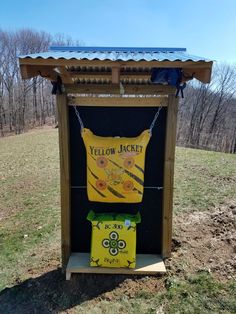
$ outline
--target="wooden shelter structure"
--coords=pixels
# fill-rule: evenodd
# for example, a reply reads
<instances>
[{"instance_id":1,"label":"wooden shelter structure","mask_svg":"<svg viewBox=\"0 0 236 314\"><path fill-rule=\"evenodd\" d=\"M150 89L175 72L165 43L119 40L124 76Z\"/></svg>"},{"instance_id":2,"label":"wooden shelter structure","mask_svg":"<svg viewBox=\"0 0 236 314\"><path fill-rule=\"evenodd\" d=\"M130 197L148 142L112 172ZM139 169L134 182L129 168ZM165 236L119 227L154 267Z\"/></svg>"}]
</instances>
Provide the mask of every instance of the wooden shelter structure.
<instances>
[{"instance_id":1,"label":"wooden shelter structure","mask_svg":"<svg viewBox=\"0 0 236 314\"><path fill-rule=\"evenodd\" d=\"M178 99L175 95L176 87L152 84L150 79L152 68L181 68L188 80L194 78L204 83L209 83L211 78L212 62L204 58L188 55L185 48L141 48L87 47L53 47L47 52L28 55L19 57L21 72L23 79L30 79L38 75L52 81L57 100L59 131L61 188L61 220L62 266L66 271L68 280L72 272L106 273L147 274L166 271L163 260L171 255L174 166ZM86 162L85 149L81 138L79 124L73 106L77 106L86 126L93 130L95 134L103 136L135 136L148 127L159 106L162 108L147 151L146 160L144 195L142 203L138 204L101 204L89 202L87 198L86 187ZM89 256L91 232L89 223L86 219L87 212L92 209L98 212L104 211L104 207L111 212L131 212L135 208L141 211L142 221L137 230L137 266L134 270L128 269L89 267Z\"/></svg>"}]
</instances>

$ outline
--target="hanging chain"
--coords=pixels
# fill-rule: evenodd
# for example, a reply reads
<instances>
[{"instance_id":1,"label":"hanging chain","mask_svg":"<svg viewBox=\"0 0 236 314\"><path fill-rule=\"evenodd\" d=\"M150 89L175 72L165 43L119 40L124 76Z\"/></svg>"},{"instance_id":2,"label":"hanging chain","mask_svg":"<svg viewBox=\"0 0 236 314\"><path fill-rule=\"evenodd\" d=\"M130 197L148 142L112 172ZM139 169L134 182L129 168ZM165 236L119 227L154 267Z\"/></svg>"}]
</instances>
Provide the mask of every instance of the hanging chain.
<instances>
[{"instance_id":1,"label":"hanging chain","mask_svg":"<svg viewBox=\"0 0 236 314\"><path fill-rule=\"evenodd\" d=\"M159 107L157 112L156 113L152 122L150 126L150 127L149 131L152 136L152 131L155 125L157 119L159 115L162 108L163 107Z\"/></svg>"},{"instance_id":2,"label":"hanging chain","mask_svg":"<svg viewBox=\"0 0 236 314\"><path fill-rule=\"evenodd\" d=\"M81 134L84 128L84 125L82 120L80 116L80 114L76 107L77 106L73 106L73 107L75 111L75 113L78 119L80 126L81 130Z\"/></svg>"},{"instance_id":3,"label":"hanging chain","mask_svg":"<svg viewBox=\"0 0 236 314\"><path fill-rule=\"evenodd\" d=\"M157 112L156 113L152 122L149 129L150 134L152 135L152 131L154 127L158 117L162 108L163 107L159 107ZM82 132L84 128L84 125L82 120L80 116L80 114L76 107L77 106L73 106L75 113L78 119L80 125L81 131Z\"/></svg>"}]
</instances>

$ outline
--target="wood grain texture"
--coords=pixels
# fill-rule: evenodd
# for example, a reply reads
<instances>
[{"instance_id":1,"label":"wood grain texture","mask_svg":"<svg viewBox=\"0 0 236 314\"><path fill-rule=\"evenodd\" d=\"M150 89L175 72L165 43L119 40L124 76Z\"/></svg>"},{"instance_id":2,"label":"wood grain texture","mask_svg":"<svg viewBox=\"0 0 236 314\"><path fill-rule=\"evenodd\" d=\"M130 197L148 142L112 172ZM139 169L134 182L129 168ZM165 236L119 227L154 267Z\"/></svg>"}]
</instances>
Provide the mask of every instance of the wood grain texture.
<instances>
[{"instance_id":1,"label":"wood grain texture","mask_svg":"<svg viewBox=\"0 0 236 314\"><path fill-rule=\"evenodd\" d=\"M73 83L72 77L65 67L61 66L60 68L59 66L60 75L63 83L66 84L73 84L74 82Z\"/></svg>"},{"instance_id":2,"label":"wood grain texture","mask_svg":"<svg viewBox=\"0 0 236 314\"><path fill-rule=\"evenodd\" d=\"M112 84L119 84L120 82L120 67L112 67Z\"/></svg>"},{"instance_id":3,"label":"wood grain texture","mask_svg":"<svg viewBox=\"0 0 236 314\"><path fill-rule=\"evenodd\" d=\"M69 156L70 152L69 145L69 124L68 113L67 98L64 94L62 95L57 95L58 124L59 126L59 137L60 159L60 175L61 197L61 238L62 260L62 267L65 268L67 264L71 251L70 226L70 207L71 203L70 198L70 160Z\"/></svg>"},{"instance_id":4,"label":"wood grain texture","mask_svg":"<svg viewBox=\"0 0 236 314\"><path fill-rule=\"evenodd\" d=\"M78 84L70 85L66 84L65 86L66 92L72 94L78 93L84 94L82 93L91 94L120 94L120 86L115 85L111 84ZM124 92L125 95L167 95L170 93L174 93L175 91L176 90L172 87L168 86L154 85L156 84L150 85L139 85L123 84Z\"/></svg>"},{"instance_id":5,"label":"wood grain texture","mask_svg":"<svg viewBox=\"0 0 236 314\"><path fill-rule=\"evenodd\" d=\"M71 97L69 100L68 105L84 106L107 107L150 107L167 106L167 98L163 97L150 97L146 98L136 97L125 97L127 98L119 97L86 97L80 96L82 97Z\"/></svg>"},{"instance_id":6,"label":"wood grain texture","mask_svg":"<svg viewBox=\"0 0 236 314\"><path fill-rule=\"evenodd\" d=\"M90 257L90 253L72 253L69 260L66 270L67 278L69 279L71 273L89 273L112 274L116 274L139 275L150 274L165 273L166 269L163 261L160 255L144 254L137 254L136 259L136 268L132 269L126 268L116 268L96 267L92 267L89 265Z\"/></svg>"},{"instance_id":7,"label":"wood grain texture","mask_svg":"<svg viewBox=\"0 0 236 314\"><path fill-rule=\"evenodd\" d=\"M40 75L40 76L50 80L52 81L57 79L58 73L55 71L53 66L46 66L40 65L42 66L34 65L20 65L21 74L23 79L29 79Z\"/></svg>"},{"instance_id":8,"label":"wood grain texture","mask_svg":"<svg viewBox=\"0 0 236 314\"><path fill-rule=\"evenodd\" d=\"M174 174L175 148L176 142L176 133L177 119L178 103L178 99L174 95L170 95L169 98L167 110L166 135L165 151L164 168L164 179L163 202L162 241L162 257L165 258L170 257L171 253L172 231L172 225L173 203L173 196Z\"/></svg>"}]
</instances>

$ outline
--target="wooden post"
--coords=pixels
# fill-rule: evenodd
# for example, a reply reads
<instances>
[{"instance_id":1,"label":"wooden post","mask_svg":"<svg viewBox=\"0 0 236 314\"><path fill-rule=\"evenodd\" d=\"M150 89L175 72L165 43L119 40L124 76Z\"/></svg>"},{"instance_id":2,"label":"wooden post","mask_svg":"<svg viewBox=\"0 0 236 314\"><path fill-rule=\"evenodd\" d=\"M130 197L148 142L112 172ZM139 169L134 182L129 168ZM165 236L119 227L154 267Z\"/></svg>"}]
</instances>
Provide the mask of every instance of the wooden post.
<instances>
[{"instance_id":1,"label":"wooden post","mask_svg":"<svg viewBox=\"0 0 236 314\"><path fill-rule=\"evenodd\" d=\"M61 197L61 238L62 260L62 266L64 270L69 260L71 251L70 228L70 209L71 204L70 195L70 171L69 138L69 122L67 100L67 94L57 95L58 124L59 128L59 137L60 159L60 175Z\"/></svg>"},{"instance_id":2,"label":"wooden post","mask_svg":"<svg viewBox=\"0 0 236 314\"><path fill-rule=\"evenodd\" d=\"M112 84L119 84L120 82L120 67L112 67Z\"/></svg>"},{"instance_id":3,"label":"wooden post","mask_svg":"<svg viewBox=\"0 0 236 314\"><path fill-rule=\"evenodd\" d=\"M172 93L169 97L167 110L166 133L165 153L164 168L164 182L163 201L162 236L162 257L165 258L170 257L171 253L172 233L173 195L174 173L175 150L176 140L177 113L178 109L178 99Z\"/></svg>"}]
</instances>

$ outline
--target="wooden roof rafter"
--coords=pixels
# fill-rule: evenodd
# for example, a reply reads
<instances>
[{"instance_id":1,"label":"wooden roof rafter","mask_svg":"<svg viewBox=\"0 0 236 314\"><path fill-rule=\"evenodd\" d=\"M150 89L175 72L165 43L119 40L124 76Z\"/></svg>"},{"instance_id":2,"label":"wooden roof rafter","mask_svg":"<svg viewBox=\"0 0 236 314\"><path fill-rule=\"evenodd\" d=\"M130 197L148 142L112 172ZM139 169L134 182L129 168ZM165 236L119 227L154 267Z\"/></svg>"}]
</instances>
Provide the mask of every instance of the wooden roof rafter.
<instances>
[{"instance_id":1,"label":"wooden roof rafter","mask_svg":"<svg viewBox=\"0 0 236 314\"><path fill-rule=\"evenodd\" d=\"M212 62L202 58L186 54L186 49L172 48L165 49L157 48L137 48L87 47L56 47L48 52L23 56L19 58L23 78L30 78L40 74L40 75L53 81L59 74L64 84L73 84L79 81L96 82L101 82L117 84L128 81L135 83L146 84L150 79L151 71L154 67L165 68L182 68L184 73L188 80L194 77L204 83L210 83Z\"/></svg>"},{"instance_id":2,"label":"wooden roof rafter","mask_svg":"<svg viewBox=\"0 0 236 314\"><path fill-rule=\"evenodd\" d=\"M100 82L109 82L111 81L117 85L120 81L124 82L130 81L137 82L139 79L141 83L147 84L148 81L150 81L151 73L151 69L148 71L125 71L124 69L120 69L120 67L113 67L111 72L106 71L99 72L101 71L72 71L65 66L59 66L57 67L41 65L30 65L20 64L23 79L29 79L39 75L43 77L52 81L56 80L56 79L59 74L64 84L73 84L79 81L89 82L93 81ZM194 67L183 68L183 70L186 75L190 77L192 76L204 83L209 83L211 76L211 67L200 68Z\"/></svg>"},{"instance_id":3,"label":"wooden roof rafter","mask_svg":"<svg viewBox=\"0 0 236 314\"><path fill-rule=\"evenodd\" d=\"M72 75L70 74L67 68L68 67L62 66L60 66L59 69L60 75L64 84L73 84L74 82Z\"/></svg>"},{"instance_id":4,"label":"wooden roof rafter","mask_svg":"<svg viewBox=\"0 0 236 314\"><path fill-rule=\"evenodd\" d=\"M20 59L20 62L22 70L22 75L24 75L24 78L30 78L29 75L25 76L24 73L24 69L27 68L29 73L31 73L31 77L35 76L35 67L44 74L44 69L52 70L54 68L59 67L59 68L75 66L85 67L89 67L93 66L103 68L101 67L120 68L121 70L121 76L123 72L121 68L145 68L162 67L181 68L187 73L192 75L193 73L196 78L205 83L210 82L211 70L212 66L212 62L206 62L198 61L200 62L188 61L183 62L179 61L164 61L160 62L156 61L129 61L125 62L123 61L93 60L92 61L86 60L64 60L60 59L56 60L52 59L33 59L28 58L24 59ZM70 75L74 75L72 71L63 72L68 80L67 72L70 72ZM100 71L101 75L107 75L107 72ZM129 75L133 75L137 74L137 71L133 71L133 74L130 73ZM128 75L127 70L125 73ZM50 75L46 76L50 78Z\"/></svg>"},{"instance_id":5,"label":"wooden roof rafter","mask_svg":"<svg viewBox=\"0 0 236 314\"><path fill-rule=\"evenodd\" d=\"M29 79L38 76L48 79L52 81L56 80L56 79L58 75L57 70L56 72L55 67L51 66L46 66L42 65L40 66L34 65L30 65L20 64L20 68L22 77L24 79Z\"/></svg>"}]
</instances>

